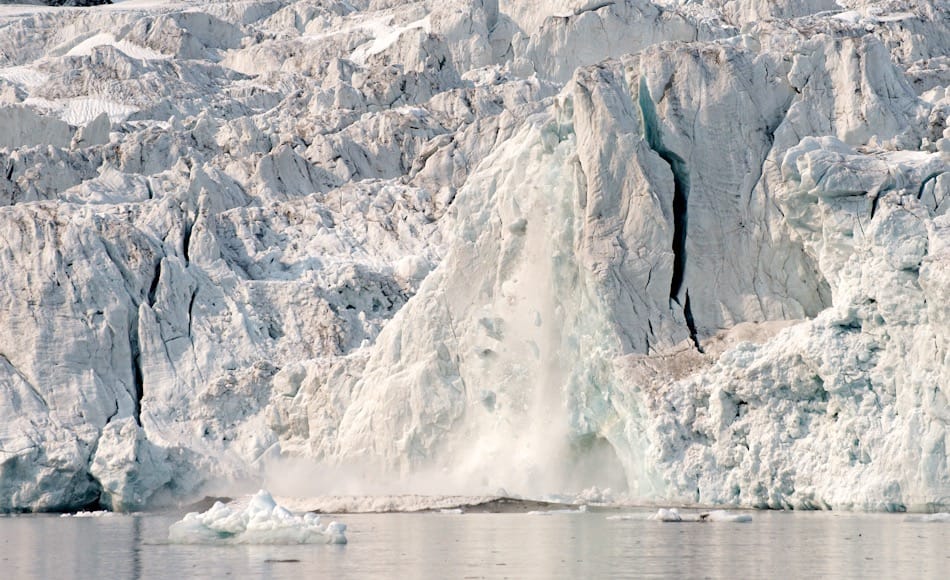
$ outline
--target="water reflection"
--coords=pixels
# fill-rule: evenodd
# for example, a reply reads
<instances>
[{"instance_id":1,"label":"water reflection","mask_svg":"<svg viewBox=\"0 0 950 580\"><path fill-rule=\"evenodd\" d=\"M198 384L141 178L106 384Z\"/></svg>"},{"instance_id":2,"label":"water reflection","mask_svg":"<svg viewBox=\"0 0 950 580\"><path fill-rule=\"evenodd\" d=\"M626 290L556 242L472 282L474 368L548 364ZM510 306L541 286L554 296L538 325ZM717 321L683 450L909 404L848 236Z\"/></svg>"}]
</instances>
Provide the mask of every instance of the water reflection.
<instances>
[{"instance_id":1,"label":"water reflection","mask_svg":"<svg viewBox=\"0 0 950 580\"><path fill-rule=\"evenodd\" d=\"M142 577L142 564L141 560L142 540L142 517L132 517L132 543L131 547L132 555L132 572L130 576L133 580L140 580Z\"/></svg>"},{"instance_id":2,"label":"water reflection","mask_svg":"<svg viewBox=\"0 0 950 580\"><path fill-rule=\"evenodd\" d=\"M153 515L94 518L62 518L50 516L0 517L0 578L134 578L248 577L298 580L302 577L381 578L586 578L619 577L738 578L837 577L941 578L950 561L950 524L911 522L901 515L755 512L752 523L658 523L644 519L608 520L605 513L535 515L513 514L392 514L344 516L351 543L345 546L196 546L168 545L167 528L178 516Z\"/></svg>"}]
</instances>

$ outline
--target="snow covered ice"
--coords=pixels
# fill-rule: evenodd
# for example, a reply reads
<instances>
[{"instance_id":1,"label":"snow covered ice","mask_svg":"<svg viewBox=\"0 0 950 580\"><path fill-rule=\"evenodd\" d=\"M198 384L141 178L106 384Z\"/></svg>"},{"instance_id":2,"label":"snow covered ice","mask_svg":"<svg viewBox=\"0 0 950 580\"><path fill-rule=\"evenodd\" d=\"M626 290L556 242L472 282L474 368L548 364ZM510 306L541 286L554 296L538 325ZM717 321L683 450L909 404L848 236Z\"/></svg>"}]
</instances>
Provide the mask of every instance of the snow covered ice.
<instances>
[{"instance_id":1,"label":"snow covered ice","mask_svg":"<svg viewBox=\"0 0 950 580\"><path fill-rule=\"evenodd\" d=\"M751 515L747 514L737 514L728 512L724 510L716 510L708 512L682 513L676 508L660 508L656 513L649 516L649 519L661 522L697 522L701 523L710 522L747 523L752 521Z\"/></svg>"},{"instance_id":2,"label":"snow covered ice","mask_svg":"<svg viewBox=\"0 0 950 580\"><path fill-rule=\"evenodd\" d=\"M945 0L535 0L344 0L132 1L92 8L0 5L0 510L74 510L91 504L122 512L190 500L231 481L279 481L290 464L310 465L295 482L297 495L358 496L338 473L393 485L371 493L458 496L580 497L585 489L611 489L614 497L676 505L895 510L943 510L950 495L947 390L950 386L950 4ZM215 512L188 525L244 518Z\"/></svg>"},{"instance_id":3,"label":"snow covered ice","mask_svg":"<svg viewBox=\"0 0 950 580\"><path fill-rule=\"evenodd\" d=\"M678 509L674 508L667 509L665 508L660 508L657 513L650 516L650 519L663 522L680 522L684 520L679 513Z\"/></svg>"},{"instance_id":4,"label":"snow covered ice","mask_svg":"<svg viewBox=\"0 0 950 580\"><path fill-rule=\"evenodd\" d=\"M311 513L296 515L276 503L268 492L261 490L251 498L242 511L217 502L204 513L191 512L169 528L169 541L173 543L194 544L310 544L315 543L346 544L345 525L338 522L331 522L325 527L320 527L320 517Z\"/></svg>"}]
</instances>

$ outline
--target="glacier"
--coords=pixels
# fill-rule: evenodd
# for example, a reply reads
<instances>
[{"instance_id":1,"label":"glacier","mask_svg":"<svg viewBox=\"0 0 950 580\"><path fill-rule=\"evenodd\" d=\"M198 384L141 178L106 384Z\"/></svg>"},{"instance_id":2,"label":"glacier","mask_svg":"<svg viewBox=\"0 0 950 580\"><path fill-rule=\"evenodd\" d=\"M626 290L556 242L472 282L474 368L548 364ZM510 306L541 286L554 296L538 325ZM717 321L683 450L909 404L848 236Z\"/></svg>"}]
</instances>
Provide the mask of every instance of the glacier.
<instances>
[{"instance_id":1,"label":"glacier","mask_svg":"<svg viewBox=\"0 0 950 580\"><path fill-rule=\"evenodd\" d=\"M135 510L186 501L217 490L269 488L284 495L412 494L539 497L608 488L628 500L785 509L941 510L949 505L950 383L950 3L945 0L239 0L130 0L97 6L0 5L0 511Z\"/></svg>"}]
</instances>

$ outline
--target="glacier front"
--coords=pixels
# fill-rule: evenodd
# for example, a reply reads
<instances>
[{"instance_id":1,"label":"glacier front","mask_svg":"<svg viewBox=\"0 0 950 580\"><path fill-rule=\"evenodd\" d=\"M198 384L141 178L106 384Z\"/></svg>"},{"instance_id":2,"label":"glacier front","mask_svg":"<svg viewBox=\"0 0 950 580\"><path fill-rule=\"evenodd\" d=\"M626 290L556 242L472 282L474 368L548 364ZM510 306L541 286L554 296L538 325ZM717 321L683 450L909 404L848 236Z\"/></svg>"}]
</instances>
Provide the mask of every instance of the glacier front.
<instances>
[{"instance_id":1,"label":"glacier front","mask_svg":"<svg viewBox=\"0 0 950 580\"><path fill-rule=\"evenodd\" d=\"M0 6L0 511L56 511L88 506L131 511L261 482L290 486L294 494L399 493L541 496L607 488L628 499L777 508L932 510L949 505L950 361L950 3L945 0L535 0L338 0L130 1L91 7Z\"/></svg>"}]
</instances>

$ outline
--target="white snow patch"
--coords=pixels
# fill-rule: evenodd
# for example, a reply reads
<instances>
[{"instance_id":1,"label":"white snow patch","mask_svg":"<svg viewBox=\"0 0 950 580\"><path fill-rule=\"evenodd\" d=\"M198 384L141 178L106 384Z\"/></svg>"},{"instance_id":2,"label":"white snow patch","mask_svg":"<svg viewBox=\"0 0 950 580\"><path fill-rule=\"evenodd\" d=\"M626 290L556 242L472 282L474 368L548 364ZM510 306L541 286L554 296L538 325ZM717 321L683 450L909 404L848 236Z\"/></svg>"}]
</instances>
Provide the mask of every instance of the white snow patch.
<instances>
[{"instance_id":1,"label":"white snow patch","mask_svg":"<svg viewBox=\"0 0 950 580\"><path fill-rule=\"evenodd\" d=\"M868 23L877 23L896 22L916 18L915 14L908 12L904 12L882 13L881 10L872 7L858 10L848 10L834 15L832 18L844 21L853 25L857 25L863 22Z\"/></svg>"},{"instance_id":2,"label":"white snow patch","mask_svg":"<svg viewBox=\"0 0 950 580\"><path fill-rule=\"evenodd\" d=\"M52 100L39 97L29 97L23 101L23 104L34 108L43 113L59 116L64 121L75 126L83 126L94 120L102 113L106 113L112 123L122 123L133 113L139 111L137 107L98 97L78 97L70 99L62 99Z\"/></svg>"},{"instance_id":3,"label":"white snow patch","mask_svg":"<svg viewBox=\"0 0 950 580\"><path fill-rule=\"evenodd\" d=\"M858 24L862 20L862 16L858 11L850 10L834 15L833 18L847 22L854 25Z\"/></svg>"},{"instance_id":4,"label":"white snow patch","mask_svg":"<svg viewBox=\"0 0 950 580\"><path fill-rule=\"evenodd\" d=\"M0 69L0 77L11 82L30 88L40 86L49 80L49 75L25 66L16 66Z\"/></svg>"},{"instance_id":5,"label":"white snow patch","mask_svg":"<svg viewBox=\"0 0 950 580\"><path fill-rule=\"evenodd\" d=\"M431 31L430 18L428 16L401 27L391 27L380 21L374 21L363 27L376 33L374 39L357 47L351 55L351 60L359 64L364 64L368 57L382 52L396 42L403 33L413 29L420 28L427 33Z\"/></svg>"},{"instance_id":6,"label":"white snow patch","mask_svg":"<svg viewBox=\"0 0 950 580\"><path fill-rule=\"evenodd\" d=\"M388 14L374 18L369 18L330 30L313 33L308 33L301 35L301 39L307 41L315 41L324 40L336 36L350 33L362 30L366 30L377 33L377 36L385 33L393 28L388 24L393 20L393 15Z\"/></svg>"},{"instance_id":7,"label":"white snow patch","mask_svg":"<svg viewBox=\"0 0 950 580\"><path fill-rule=\"evenodd\" d=\"M44 12L51 12L57 9L53 7L39 5L19 4L12 4L8 5L0 5L0 17L21 16Z\"/></svg>"},{"instance_id":8,"label":"white snow patch","mask_svg":"<svg viewBox=\"0 0 950 580\"><path fill-rule=\"evenodd\" d=\"M932 157L932 153L925 151L916 151L903 150L887 152L883 157L887 161L896 165L906 164L925 163ZM900 167L897 169L904 171L911 168L906 167Z\"/></svg>"},{"instance_id":9,"label":"white snow patch","mask_svg":"<svg viewBox=\"0 0 950 580\"><path fill-rule=\"evenodd\" d=\"M325 528L320 525L320 517L311 513L296 515L278 504L267 491L262 490L253 496L245 509L239 511L218 501L207 511L202 513L192 512L169 528L169 541L173 543L192 544L310 544L315 543L344 544L348 542L345 536L346 525L338 522L331 522Z\"/></svg>"},{"instance_id":10,"label":"white snow patch","mask_svg":"<svg viewBox=\"0 0 950 580\"><path fill-rule=\"evenodd\" d=\"M104 5L98 8L106 10L143 10L166 9L174 9L186 6L186 2L179 2L167 0L113 0L113 4L109 5Z\"/></svg>"},{"instance_id":11,"label":"white snow patch","mask_svg":"<svg viewBox=\"0 0 950 580\"><path fill-rule=\"evenodd\" d=\"M65 56L85 56L91 54L94 49L100 46L112 46L119 50L131 58L146 60L160 60L172 58L171 56L140 45L135 44L125 40L117 40L113 34L109 33L99 33L81 42L70 49Z\"/></svg>"},{"instance_id":12,"label":"white snow patch","mask_svg":"<svg viewBox=\"0 0 950 580\"><path fill-rule=\"evenodd\" d=\"M908 12L896 12L896 13L876 15L870 17L878 22L895 22L915 18L915 14Z\"/></svg>"},{"instance_id":13,"label":"white snow patch","mask_svg":"<svg viewBox=\"0 0 950 580\"><path fill-rule=\"evenodd\" d=\"M183 7L186 3L164 0L113 0L114 3L92 7L81 7L51 6L27 4L18 4L0 5L0 17L21 16L27 16L32 14L58 12L76 11L94 9L100 11L127 11L166 10Z\"/></svg>"},{"instance_id":14,"label":"white snow patch","mask_svg":"<svg viewBox=\"0 0 950 580\"><path fill-rule=\"evenodd\" d=\"M106 113L112 123L120 123L124 121L132 114L138 111L137 107L97 97L80 97L66 101L61 117L65 122L78 126L85 125L93 120L101 114Z\"/></svg>"}]
</instances>

